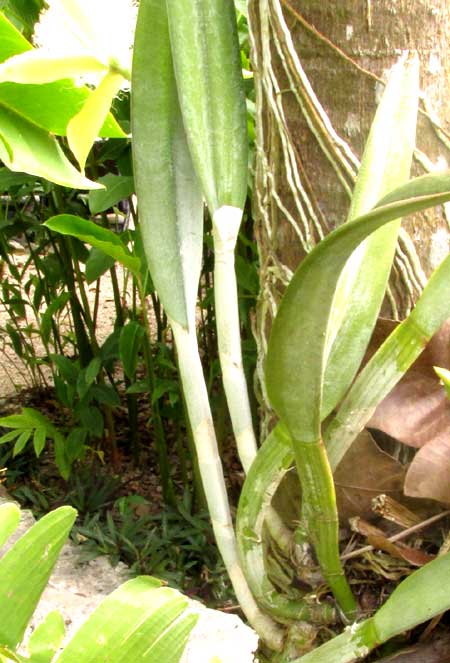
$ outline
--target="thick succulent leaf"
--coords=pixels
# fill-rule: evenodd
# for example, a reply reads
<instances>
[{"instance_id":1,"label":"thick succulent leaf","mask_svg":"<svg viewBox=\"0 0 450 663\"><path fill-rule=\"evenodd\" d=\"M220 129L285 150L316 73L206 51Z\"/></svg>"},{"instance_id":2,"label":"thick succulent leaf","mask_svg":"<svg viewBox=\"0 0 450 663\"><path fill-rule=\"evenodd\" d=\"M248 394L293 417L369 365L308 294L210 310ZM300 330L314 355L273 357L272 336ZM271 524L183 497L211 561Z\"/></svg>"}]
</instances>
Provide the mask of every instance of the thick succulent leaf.
<instances>
[{"instance_id":1,"label":"thick succulent leaf","mask_svg":"<svg viewBox=\"0 0 450 663\"><path fill-rule=\"evenodd\" d=\"M105 599L78 631L57 659L57 663L97 663L102 660L112 663L120 663L131 660L135 663L153 663L158 660L167 663L178 663L190 632L197 620L197 616L190 614L183 615L188 604L187 600L177 591L163 586L153 578L142 576L129 581L120 587Z\"/></svg>"},{"instance_id":2,"label":"thick succulent leaf","mask_svg":"<svg viewBox=\"0 0 450 663\"><path fill-rule=\"evenodd\" d=\"M247 191L247 126L245 96L243 84L234 4L228 0L180 0L166 2L170 29L170 37L180 105L191 154L208 205L212 214L223 205L243 209Z\"/></svg>"},{"instance_id":3,"label":"thick succulent leaf","mask_svg":"<svg viewBox=\"0 0 450 663\"><path fill-rule=\"evenodd\" d=\"M133 272L138 274L140 267L140 262L138 258L132 255L120 238L117 234L110 230L102 227L91 221L67 214L61 214L47 220L43 225L54 231L64 235L70 235L76 237L80 240L87 243L96 248L101 249L104 253L118 261Z\"/></svg>"},{"instance_id":4,"label":"thick succulent leaf","mask_svg":"<svg viewBox=\"0 0 450 663\"><path fill-rule=\"evenodd\" d=\"M104 123L114 98L120 89L124 79L121 75L112 72L108 72L98 86L92 93L80 111L70 121L67 127L67 135L69 146L77 160L80 167L83 171L89 153L95 140L99 134L100 130Z\"/></svg>"},{"instance_id":5,"label":"thick succulent leaf","mask_svg":"<svg viewBox=\"0 0 450 663\"><path fill-rule=\"evenodd\" d=\"M12 503L0 504L0 549L17 528L20 521L20 509L16 504Z\"/></svg>"},{"instance_id":6,"label":"thick succulent leaf","mask_svg":"<svg viewBox=\"0 0 450 663\"><path fill-rule=\"evenodd\" d=\"M339 276L348 258L357 246L371 233L385 224L402 216L450 200L450 176L446 173L441 175L430 175L414 180L390 193L389 202L339 228L325 238L303 261L289 284L278 311L271 333L266 363L266 375L269 397L275 410L287 426L294 438L307 442L319 439L320 435L323 376L325 366L326 334L333 298Z\"/></svg>"},{"instance_id":7,"label":"thick succulent leaf","mask_svg":"<svg viewBox=\"0 0 450 663\"><path fill-rule=\"evenodd\" d=\"M376 231L361 244L351 256L340 276L335 295L327 335L327 343L330 350L325 372L322 411L322 418L326 417L341 399L357 372L365 351L382 303L393 260L400 223L400 219L397 224L390 224ZM366 145L353 196L348 221L370 210L382 196L408 180L415 143L416 126L419 92L419 67L417 55L412 60L399 62L392 72L377 110Z\"/></svg>"},{"instance_id":8,"label":"thick succulent leaf","mask_svg":"<svg viewBox=\"0 0 450 663\"><path fill-rule=\"evenodd\" d=\"M203 236L203 201L189 153L182 123L174 77L165 3L158 0L144 0L140 5L136 30L133 64L132 101L132 122L134 169L141 233L152 279L162 303L169 317L184 327L194 323L195 305L200 274Z\"/></svg>"},{"instance_id":9,"label":"thick succulent leaf","mask_svg":"<svg viewBox=\"0 0 450 663\"><path fill-rule=\"evenodd\" d=\"M0 141L0 157L4 164L13 171L24 172L41 177L58 184L72 188L85 189L101 188L101 185L91 181L76 170L65 156L56 139L42 129L3 106L0 101L0 135L9 148L6 148L4 142Z\"/></svg>"},{"instance_id":10,"label":"thick succulent leaf","mask_svg":"<svg viewBox=\"0 0 450 663\"><path fill-rule=\"evenodd\" d=\"M51 573L76 517L76 511L70 507L61 507L45 516L21 537L0 561L0 612L2 617L0 621L0 643L14 650L21 640Z\"/></svg>"},{"instance_id":11,"label":"thick succulent leaf","mask_svg":"<svg viewBox=\"0 0 450 663\"><path fill-rule=\"evenodd\" d=\"M10 110L40 127L56 135L65 135L68 122L82 107L92 93L87 87L77 87L71 79L57 82L38 85L32 84L0 83L0 105ZM18 54L33 50L31 45L0 11L0 63ZM101 137L126 137L124 133L110 113L99 133Z\"/></svg>"},{"instance_id":12,"label":"thick succulent leaf","mask_svg":"<svg viewBox=\"0 0 450 663\"><path fill-rule=\"evenodd\" d=\"M325 434L325 439L331 466L335 469L359 432L369 422L376 408L398 383L421 354L432 337L450 316L450 257L447 257L433 274L410 315L391 334L372 357L358 376L340 407L337 414L327 427Z\"/></svg>"}]
</instances>

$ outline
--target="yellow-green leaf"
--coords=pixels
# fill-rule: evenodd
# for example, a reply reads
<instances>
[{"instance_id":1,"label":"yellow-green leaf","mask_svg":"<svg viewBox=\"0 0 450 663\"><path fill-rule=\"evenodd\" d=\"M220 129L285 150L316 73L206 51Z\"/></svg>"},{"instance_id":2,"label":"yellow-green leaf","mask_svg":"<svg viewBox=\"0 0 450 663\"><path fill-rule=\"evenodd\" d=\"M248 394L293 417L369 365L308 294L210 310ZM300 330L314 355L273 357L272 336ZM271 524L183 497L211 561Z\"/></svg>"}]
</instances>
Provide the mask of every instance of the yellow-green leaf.
<instances>
[{"instance_id":1,"label":"yellow-green leaf","mask_svg":"<svg viewBox=\"0 0 450 663\"><path fill-rule=\"evenodd\" d=\"M42 84L64 79L73 79L86 74L107 72L107 67L92 55L80 55L57 57L50 55L43 49L34 49L13 56L0 65L0 83L9 82L24 84Z\"/></svg>"},{"instance_id":2,"label":"yellow-green leaf","mask_svg":"<svg viewBox=\"0 0 450 663\"><path fill-rule=\"evenodd\" d=\"M119 74L108 72L97 88L88 99L78 114L73 117L70 121L67 128L67 134L69 145L77 160L81 168L84 169L87 157L91 148L101 129L108 114L112 101L122 85L124 78Z\"/></svg>"}]
</instances>

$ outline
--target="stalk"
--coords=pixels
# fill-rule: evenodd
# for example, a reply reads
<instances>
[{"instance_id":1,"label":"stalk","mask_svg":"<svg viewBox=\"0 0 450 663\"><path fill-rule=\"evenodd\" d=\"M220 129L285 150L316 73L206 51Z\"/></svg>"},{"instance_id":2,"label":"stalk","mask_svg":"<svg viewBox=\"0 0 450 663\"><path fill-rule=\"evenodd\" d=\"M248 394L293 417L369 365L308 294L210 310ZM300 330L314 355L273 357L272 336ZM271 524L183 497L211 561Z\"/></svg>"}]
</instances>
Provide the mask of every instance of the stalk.
<instances>
[{"instance_id":1,"label":"stalk","mask_svg":"<svg viewBox=\"0 0 450 663\"><path fill-rule=\"evenodd\" d=\"M243 367L240 332L240 327L234 252L242 214L242 209L224 205L213 215L213 231L215 262L214 267L214 289L219 355L223 378L223 382L239 456L246 475L257 453L257 445L254 432L247 386Z\"/></svg>"},{"instance_id":2,"label":"stalk","mask_svg":"<svg viewBox=\"0 0 450 663\"><path fill-rule=\"evenodd\" d=\"M199 466L214 533L219 550L222 556L239 603L251 624L271 648L278 651L282 650L283 632L272 620L261 612L249 588L240 564L235 536L225 484L204 377L198 350L195 328L186 329L174 321L170 320L178 353L178 359L180 374L183 385L187 409L197 452Z\"/></svg>"},{"instance_id":3,"label":"stalk","mask_svg":"<svg viewBox=\"0 0 450 663\"><path fill-rule=\"evenodd\" d=\"M305 442L294 440L293 444L297 466L302 488L302 513L309 536L312 543L324 577L344 614L349 620L354 619L356 612L356 603L349 585L346 579L339 556L339 548L338 541L339 527L334 484L331 470L323 441Z\"/></svg>"}]
</instances>

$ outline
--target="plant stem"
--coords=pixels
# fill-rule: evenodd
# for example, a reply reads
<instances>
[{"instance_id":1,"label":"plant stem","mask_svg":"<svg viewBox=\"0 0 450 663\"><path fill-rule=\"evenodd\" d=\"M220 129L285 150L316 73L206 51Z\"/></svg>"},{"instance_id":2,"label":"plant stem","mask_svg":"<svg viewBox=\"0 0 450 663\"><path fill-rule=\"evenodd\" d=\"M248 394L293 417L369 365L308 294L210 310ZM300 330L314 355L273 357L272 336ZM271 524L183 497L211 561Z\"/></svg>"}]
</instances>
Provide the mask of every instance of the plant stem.
<instances>
[{"instance_id":1,"label":"plant stem","mask_svg":"<svg viewBox=\"0 0 450 663\"><path fill-rule=\"evenodd\" d=\"M246 381L243 368L241 344L236 275L234 263L234 251L242 213L239 208L224 206L214 214L213 223L214 252L215 256L214 278L215 309L218 337L219 357L223 375L223 382L239 454L244 469L247 474L257 452L257 445L253 425Z\"/></svg>"},{"instance_id":2,"label":"plant stem","mask_svg":"<svg viewBox=\"0 0 450 663\"><path fill-rule=\"evenodd\" d=\"M314 442L305 442L294 439L293 444L297 466L302 488L302 512L306 522L304 523L312 543L324 577L343 612L348 619L354 619L356 612L356 603L344 573L340 559L338 542L339 526L334 483L324 444L321 439Z\"/></svg>"},{"instance_id":3,"label":"plant stem","mask_svg":"<svg viewBox=\"0 0 450 663\"><path fill-rule=\"evenodd\" d=\"M223 382L239 456L245 472L247 475L258 451L254 430L246 379L243 366L241 344L238 298L234 253L243 211L237 207L223 206L213 215L213 234L215 259L214 270L214 282L215 312L218 338L219 356L223 377ZM281 543L284 550L290 547L291 533L275 510L269 506L266 517L268 528L274 538Z\"/></svg>"},{"instance_id":4,"label":"plant stem","mask_svg":"<svg viewBox=\"0 0 450 663\"><path fill-rule=\"evenodd\" d=\"M174 321L170 321L178 351L179 368L187 407L197 452L200 471L216 541L238 600L249 621L255 629L274 650L282 650L283 632L272 620L261 612L252 595L242 570L238 555L235 536L220 458L218 452L217 444L203 372L198 350L197 341L194 324L189 331Z\"/></svg>"}]
</instances>

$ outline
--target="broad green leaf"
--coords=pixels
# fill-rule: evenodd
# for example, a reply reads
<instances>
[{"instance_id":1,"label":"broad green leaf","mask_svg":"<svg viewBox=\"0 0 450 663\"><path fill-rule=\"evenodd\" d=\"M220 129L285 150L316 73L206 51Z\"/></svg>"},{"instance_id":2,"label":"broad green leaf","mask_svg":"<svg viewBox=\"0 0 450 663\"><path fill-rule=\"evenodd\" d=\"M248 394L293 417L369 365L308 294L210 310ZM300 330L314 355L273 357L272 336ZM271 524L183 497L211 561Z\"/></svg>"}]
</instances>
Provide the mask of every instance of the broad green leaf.
<instances>
[{"instance_id":1,"label":"broad green leaf","mask_svg":"<svg viewBox=\"0 0 450 663\"><path fill-rule=\"evenodd\" d=\"M120 336L119 345L120 358L122 363L125 374L129 379L134 379L136 370L140 347L141 347L145 334L145 330L140 324L135 321L131 321L122 328Z\"/></svg>"},{"instance_id":2,"label":"broad green leaf","mask_svg":"<svg viewBox=\"0 0 450 663\"><path fill-rule=\"evenodd\" d=\"M208 205L212 215L222 206L230 206L243 209L247 192L248 147L246 108L241 66L235 11L233 3L228 0L181 0L177 2L166 2L170 29L170 38L181 111L191 154Z\"/></svg>"},{"instance_id":3,"label":"broad green leaf","mask_svg":"<svg viewBox=\"0 0 450 663\"><path fill-rule=\"evenodd\" d=\"M75 156L80 167L83 171L89 153L95 140L99 134L100 130L104 123L114 98L120 89L124 79L121 75L112 72L108 72L98 86L93 92L77 115L72 118L67 127L67 135L69 146Z\"/></svg>"},{"instance_id":4,"label":"broad green leaf","mask_svg":"<svg viewBox=\"0 0 450 663\"><path fill-rule=\"evenodd\" d=\"M71 79L63 81L39 85L30 84L0 83L0 105L15 112L20 116L56 135L66 135L67 124L72 117L77 114L92 93L87 87L77 87ZM32 50L32 46L8 20L4 15L0 13L0 63L17 54ZM124 133L110 113L100 133L101 137L126 137Z\"/></svg>"},{"instance_id":5,"label":"broad green leaf","mask_svg":"<svg viewBox=\"0 0 450 663\"><path fill-rule=\"evenodd\" d=\"M0 549L17 528L20 521L20 508L14 503L0 504Z\"/></svg>"},{"instance_id":6,"label":"broad green leaf","mask_svg":"<svg viewBox=\"0 0 450 663\"><path fill-rule=\"evenodd\" d=\"M421 353L430 339L450 316L450 255L441 264L432 275L408 318L401 323L379 348L358 376L339 408L337 415L329 424L325 432L325 439L331 466L335 469L357 435L367 423L377 406L400 380Z\"/></svg>"},{"instance_id":7,"label":"broad green leaf","mask_svg":"<svg viewBox=\"0 0 450 663\"><path fill-rule=\"evenodd\" d=\"M33 663L50 663L61 645L65 632L65 626L63 617L59 611L53 611L48 614L43 622L34 630L29 639L27 645L28 651Z\"/></svg>"},{"instance_id":8,"label":"broad green leaf","mask_svg":"<svg viewBox=\"0 0 450 663\"><path fill-rule=\"evenodd\" d=\"M45 131L0 104L0 134L6 140L12 151L12 156L0 141L0 158L8 168L14 171L24 172L42 177L58 184L72 188L86 189L101 188L101 186L84 177L80 172L75 169L65 156L57 141Z\"/></svg>"},{"instance_id":9,"label":"broad green leaf","mask_svg":"<svg viewBox=\"0 0 450 663\"><path fill-rule=\"evenodd\" d=\"M149 0L140 4L134 48L132 94L132 123L134 167L141 233L152 279L161 301L169 317L185 328L194 323L195 307L201 264L203 233L203 203L186 142L177 96L170 47L165 2Z\"/></svg>"},{"instance_id":10,"label":"broad green leaf","mask_svg":"<svg viewBox=\"0 0 450 663\"><path fill-rule=\"evenodd\" d=\"M2 617L0 621L0 643L13 650L21 641L28 623L31 618L64 543L76 518L76 511L70 507L61 507L45 516L21 537L0 561L0 609Z\"/></svg>"},{"instance_id":11,"label":"broad green leaf","mask_svg":"<svg viewBox=\"0 0 450 663\"><path fill-rule=\"evenodd\" d=\"M91 385L96 378L101 368L102 364L100 357L94 357L86 368L84 372L85 377L85 381L87 385Z\"/></svg>"},{"instance_id":12,"label":"broad green leaf","mask_svg":"<svg viewBox=\"0 0 450 663\"><path fill-rule=\"evenodd\" d=\"M88 198L90 213L94 215L107 210L134 193L134 181L132 176L120 176L110 173L98 179L98 180L105 188L101 190L91 191Z\"/></svg>"},{"instance_id":13,"label":"broad green leaf","mask_svg":"<svg viewBox=\"0 0 450 663\"><path fill-rule=\"evenodd\" d=\"M66 214L62 214L50 218L43 225L54 231L64 235L70 235L99 249L122 264L133 272L138 274L140 267L140 263L139 259L133 256L121 240L119 236L110 230L97 225L93 222L73 215Z\"/></svg>"},{"instance_id":14,"label":"broad green leaf","mask_svg":"<svg viewBox=\"0 0 450 663\"><path fill-rule=\"evenodd\" d=\"M316 246L301 264L288 287L280 305L271 333L266 364L266 374L269 397L275 410L287 426L293 438L307 442L320 439L321 408L324 365L325 339L333 298L339 276L348 258L357 246L371 233L386 223L405 215L450 200L450 174L446 173L437 175L429 175L413 180L397 189L383 200L388 202L337 229Z\"/></svg>"},{"instance_id":15,"label":"broad green leaf","mask_svg":"<svg viewBox=\"0 0 450 663\"><path fill-rule=\"evenodd\" d=\"M167 663L178 663L190 632L198 618L192 614L183 615L188 603L186 599L175 590L162 586L153 578L142 576L129 581L120 587L105 599L78 631L57 659L55 663L98 663L103 660L113 663L121 663L131 660L135 663L153 663L158 660Z\"/></svg>"},{"instance_id":16,"label":"broad green leaf","mask_svg":"<svg viewBox=\"0 0 450 663\"><path fill-rule=\"evenodd\" d=\"M43 49L31 49L10 57L0 64L0 83L9 82L23 84L40 84L52 82L63 79L77 78L79 76L92 73L106 73L107 67L93 56L79 55L60 57L51 56Z\"/></svg>"},{"instance_id":17,"label":"broad green leaf","mask_svg":"<svg viewBox=\"0 0 450 663\"><path fill-rule=\"evenodd\" d=\"M327 361L323 393L322 418L326 417L341 399L356 374L363 357L382 304L394 256L400 220L395 224L386 225L372 234L357 248L348 261L339 279L333 303L327 334ZM370 210L382 196L408 180L415 143L419 90L419 69L417 56L410 61L398 63L391 74L375 116L367 142L352 199L348 221Z\"/></svg>"},{"instance_id":18,"label":"broad green leaf","mask_svg":"<svg viewBox=\"0 0 450 663\"><path fill-rule=\"evenodd\" d=\"M99 278L109 269L115 265L115 259L109 256L99 249L92 247L85 265L85 274L88 284L90 284Z\"/></svg>"}]
</instances>

